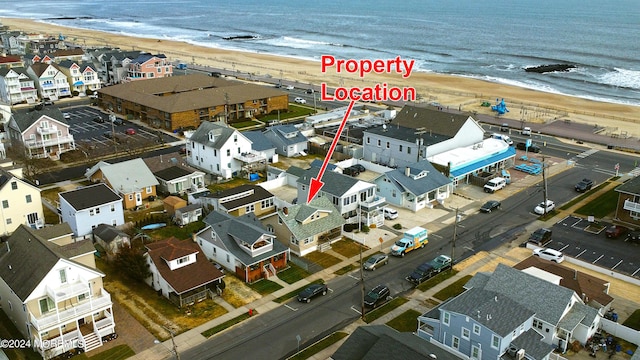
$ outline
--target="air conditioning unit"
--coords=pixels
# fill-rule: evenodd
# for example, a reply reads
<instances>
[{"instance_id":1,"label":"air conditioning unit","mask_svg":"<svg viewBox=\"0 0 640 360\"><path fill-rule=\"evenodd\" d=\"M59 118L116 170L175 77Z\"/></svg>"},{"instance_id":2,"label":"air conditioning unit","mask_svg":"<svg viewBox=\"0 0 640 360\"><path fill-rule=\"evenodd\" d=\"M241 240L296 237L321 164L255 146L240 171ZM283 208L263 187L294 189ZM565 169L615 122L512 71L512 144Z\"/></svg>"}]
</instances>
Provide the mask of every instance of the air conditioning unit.
<instances>
[{"instance_id":1,"label":"air conditioning unit","mask_svg":"<svg viewBox=\"0 0 640 360\"><path fill-rule=\"evenodd\" d=\"M525 350L523 349L519 349L516 354L516 359L519 360L523 360L525 357Z\"/></svg>"}]
</instances>

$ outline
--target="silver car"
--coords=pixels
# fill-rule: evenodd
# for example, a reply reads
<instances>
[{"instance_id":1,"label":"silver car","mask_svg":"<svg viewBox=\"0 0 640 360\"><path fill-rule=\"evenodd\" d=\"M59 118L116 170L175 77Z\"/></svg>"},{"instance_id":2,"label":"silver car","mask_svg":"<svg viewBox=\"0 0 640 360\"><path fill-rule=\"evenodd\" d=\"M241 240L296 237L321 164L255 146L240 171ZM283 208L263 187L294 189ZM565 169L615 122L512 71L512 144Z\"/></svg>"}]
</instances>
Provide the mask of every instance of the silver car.
<instances>
[{"instance_id":1,"label":"silver car","mask_svg":"<svg viewBox=\"0 0 640 360\"><path fill-rule=\"evenodd\" d=\"M378 267L385 265L388 263L388 255L384 254L378 254L371 256L363 265L364 270L369 270L373 271L374 270Z\"/></svg>"}]
</instances>

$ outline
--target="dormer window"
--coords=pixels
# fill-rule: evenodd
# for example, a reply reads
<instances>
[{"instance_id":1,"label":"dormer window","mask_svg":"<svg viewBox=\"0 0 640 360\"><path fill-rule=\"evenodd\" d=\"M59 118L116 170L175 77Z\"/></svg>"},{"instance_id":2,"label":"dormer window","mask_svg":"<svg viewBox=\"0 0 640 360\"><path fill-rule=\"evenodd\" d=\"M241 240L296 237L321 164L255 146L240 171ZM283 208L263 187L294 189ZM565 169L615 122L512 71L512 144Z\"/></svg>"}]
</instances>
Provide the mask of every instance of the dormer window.
<instances>
[{"instance_id":1,"label":"dormer window","mask_svg":"<svg viewBox=\"0 0 640 360\"><path fill-rule=\"evenodd\" d=\"M177 259L177 264L181 264L185 263L189 261L189 256L184 256L184 257Z\"/></svg>"},{"instance_id":2,"label":"dormer window","mask_svg":"<svg viewBox=\"0 0 640 360\"><path fill-rule=\"evenodd\" d=\"M215 136L213 132L209 132L208 136L209 140L209 141L213 142L215 140Z\"/></svg>"}]
</instances>

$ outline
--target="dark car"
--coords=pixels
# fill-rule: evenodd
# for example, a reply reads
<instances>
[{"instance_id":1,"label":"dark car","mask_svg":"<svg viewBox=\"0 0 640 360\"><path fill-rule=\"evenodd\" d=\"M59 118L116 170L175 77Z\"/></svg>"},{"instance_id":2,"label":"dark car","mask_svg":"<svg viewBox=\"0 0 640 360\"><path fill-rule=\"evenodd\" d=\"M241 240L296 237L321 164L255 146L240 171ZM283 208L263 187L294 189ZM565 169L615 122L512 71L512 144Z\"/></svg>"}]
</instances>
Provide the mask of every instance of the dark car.
<instances>
[{"instance_id":1,"label":"dark car","mask_svg":"<svg viewBox=\"0 0 640 360\"><path fill-rule=\"evenodd\" d=\"M551 239L552 234L552 230L545 228L541 228L536 230L530 235L530 237L528 241L529 242L533 243L539 246L543 246L547 244Z\"/></svg>"},{"instance_id":2,"label":"dark car","mask_svg":"<svg viewBox=\"0 0 640 360\"><path fill-rule=\"evenodd\" d=\"M103 133L103 136L110 139L113 137L113 133L111 131L107 131Z\"/></svg>"},{"instance_id":3,"label":"dark car","mask_svg":"<svg viewBox=\"0 0 640 360\"><path fill-rule=\"evenodd\" d=\"M104 123L105 121L101 116L97 116L93 118L93 121L99 123Z\"/></svg>"},{"instance_id":4,"label":"dark car","mask_svg":"<svg viewBox=\"0 0 640 360\"><path fill-rule=\"evenodd\" d=\"M309 89L306 90L307 95L308 94L312 94L314 93L314 89L309 88Z\"/></svg>"},{"instance_id":5,"label":"dark car","mask_svg":"<svg viewBox=\"0 0 640 360\"><path fill-rule=\"evenodd\" d=\"M613 225L605 230L605 234L607 238L617 238L628 233L629 229L626 228L621 226Z\"/></svg>"},{"instance_id":6,"label":"dark car","mask_svg":"<svg viewBox=\"0 0 640 360\"><path fill-rule=\"evenodd\" d=\"M507 123L503 123L500 128L500 131L503 132L508 132L509 130L509 124Z\"/></svg>"},{"instance_id":7,"label":"dark car","mask_svg":"<svg viewBox=\"0 0 640 360\"><path fill-rule=\"evenodd\" d=\"M217 78L221 77L222 74L219 72L211 72L210 76Z\"/></svg>"},{"instance_id":8,"label":"dark car","mask_svg":"<svg viewBox=\"0 0 640 360\"><path fill-rule=\"evenodd\" d=\"M424 281L430 278L435 274L435 270L433 266L429 262L425 262L416 268L406 279L412 283L418 285Z\"/></svg>"},{"instance_id":9,"label":"dark car","mask_svg":"<svg viewBox=\"0 0 640 360\"><path fill-rule=\"evenodd\" d=\"M627 236L627 237L625 241L634 242L640 242L640 231L631 231Z\"/></svg>"},{"instance_id":10,"label":"dark car","mask_svg":"<svg viewBox=\"0 0 640 360\"><path fill-rule=\"evenodd\" d=\"M327 285L323 284L313 284L298 294L297 299L301 302L305 302L309 303L312 298L320 294L324 296L327 293L328 289Z\"/></svg>"},{"instance_id":11,"label":"dark car","mask_svg":"<svg viewBox=\"0 0 640 360\"><path fill-rule=\"evenodd\" d=\"M376 269L378 267L388 264L388 255L384 254L378 254L371 256L363 265L363 269L372 271Z\"/></svg>"},{"instance_id":12,"label":"dark car","mask_svg":"<svg viewBox=\"0 0 640 360\"><path fill-rule=\"evenodd\" d=\"M531 144L528 149L529 152L538 153L542 152L541 151L541 148L534 144ZM526 143L521 142L516 144L516 148L520 150L527 150L526 145Z\"/></svg>"},{"instance_id":13,"label":"dark car","mask_svg":"<svg viewBox=\"0 0 640 360\"><path fill-rule=\"evenodd\" d=\"M501 203L499 201L493 200L489 200L483 205L482 206L480 209L481 212L489 213L493 211L494 210L498 209L501 207Z\"/></svg>"},{"instance_id":14,"label":"dark car","mask_svg":"<svg viewBox=\"0 0 640 360\"><path fill-rule=\"evenodd\" d=\"M592 187L594 183L593 180L585 178L583 179L575 185L575 190L579 192L584 192L590 190L591 190Z\"/></svg>"},{"instance_id":15,"label":"dark car","mask_svg":"<svg viewBox=\"0 0 640 360\"><path fill-rule=\"evenodd\" d=\"M364 304L369 307L375 307L385 302L390 295L390 291L388 287L384 285L378 285L370 291L364 298Z\"/></svg>"},{"instance_id":16,"label":"dark car","mask_svg":"<svg viewBox=\"0 0 640 360\"><path fill-rule=\"evenodd\" d=\"M355 164L350 167L352 167L357 169L360 173L364 173L366 170L364 166L360 164Z\"/></svg>"},{"instance_id":17,"label":"dark car","mask_svg":"<svg viewBox=\"0 0 640 360\"><path fill-rule=\"evenodd\" d=\"M356 168L352 166L351 166L349 167L348 167L343 170L343 174L348 175L354 177L358 176L360 173L360 171Z\"/></svg>"},{"instance_id":18,"label":"dark car","mask_svg":"<svg viewBox=\"0 0 640 360\"><path fill-rule=\"evenodd\" d=\"M123 120L119 118L116 118L113 120L113 124L116 125L123 125L124 123L124 121Z\"/></svg>"}]
</instances>

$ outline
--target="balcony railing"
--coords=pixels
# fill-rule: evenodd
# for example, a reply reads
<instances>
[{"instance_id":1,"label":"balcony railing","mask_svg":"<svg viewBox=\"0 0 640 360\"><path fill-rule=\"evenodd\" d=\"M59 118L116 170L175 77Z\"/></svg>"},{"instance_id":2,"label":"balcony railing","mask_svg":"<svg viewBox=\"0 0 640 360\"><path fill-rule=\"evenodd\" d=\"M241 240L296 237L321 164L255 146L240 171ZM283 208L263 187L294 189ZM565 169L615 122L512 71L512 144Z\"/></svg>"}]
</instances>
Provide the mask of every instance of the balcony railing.
<instances>
[{"instance_id":1,"label":"balcony railing","mask_svg":"<svg viewBox=\"0 0 640 360\"><path fill-rule=\"evenodd\" d=\"M360 203L360 207L362 211L371 211L382 208L386 203L386 197L376 196L369 201L362 202Z\"/></svg>"},{"instance_id":2,"label":"balcony railing","mask_svg":"<svg viewBox=\"0 0 640 360\"><path fill-rule=\"evenodd\" d=\"M234 155L234 159L238 160L244 163L254 163L264 161L266 161L266 156L259 152L252 150L249 151L238 155Z\"/></svg>"},{"instance_id":3,"label":"balcony railing","mask_svg":"<svg viewBox=\"0 0 640 360\"><path fill-rule=\"evenodd\" d=\"M66 136L60 136L47 140L25 140L24 143L25 147L30 148L38 148L55 145L62 144L73 143L74 141L73 135L68 135Z\"/></svg>"},{"instance_id":4,"label":"balcony railing","mask_svg":"<svg viewBox=\"0 0 640 360\"><path fill-rule=\"evenodd\" d=\"M101 288L101 295L92 297L67 309L60 309L56 312L48 313L37 318L32 312L30 315L31 322L36 329L40 331L54 326L58 324L64 323L75 318L80 318L91 314L112 305L110 293Z\"/></svg>"},{"instance_id":5,"label":"balcony railing","mask_svg":"<svg viewBox=\"0 0 640 360\"><path fill-rule=\"evenodd\" d=\"M640 212L640 203L637 203L629 200L625 200L623 207L624 210L627 210L635 212Z\"/></svg>"},{"instance_id":6,"label":"balcony railing","mask_svg":"<svg viewBox=\"0 0 640 360\"><path fill-rule=\"evenodd\" d=\"M47 295L56 303L69 299L74 298L81 294L85 294L90 293L89 282L83 279L80 280L80 281L70 284L54 288L46 286Z\"/></svg>"},{"instance_id":7,"label":"balcony railing","mask_svg":"<svg viewBox=\"0 0 640 360\"><path fill-rule=\"evenodd\" d=\"M58 130L57 126L53 125L52 126L46 127L39 127L37 128L37 132L40 134L48 134L57 133L58 131Z\"/></svg>"}]
</instances>

